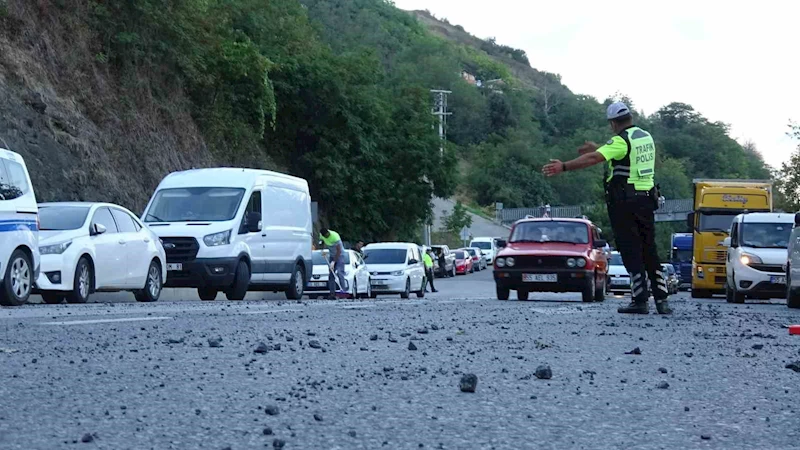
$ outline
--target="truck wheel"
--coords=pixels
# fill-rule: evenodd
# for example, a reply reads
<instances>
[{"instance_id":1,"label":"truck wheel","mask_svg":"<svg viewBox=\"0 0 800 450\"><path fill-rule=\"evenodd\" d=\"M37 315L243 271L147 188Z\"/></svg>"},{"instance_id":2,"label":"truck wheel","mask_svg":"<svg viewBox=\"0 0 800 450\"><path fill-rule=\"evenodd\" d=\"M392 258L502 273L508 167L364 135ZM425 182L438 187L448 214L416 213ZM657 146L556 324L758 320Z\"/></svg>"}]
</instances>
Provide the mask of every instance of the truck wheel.
<instances>
[{"instance_id":1,"label":"truck wheel","mask_svg":"<svg viewBox=\"0 0 800 450\"><path fill-rule=\"evenodd\" d=\"M225 292L226 296L228 300L243 300L248 290L250 279L250 271L246 261L239 261L236 271L233 286Z\"/></svg>"},{"instance_id":2,"label":"truck wheel","mask_svg":"<svg viewBox=\"0 0 800 450\"><path fill-rule=\"evenodd\" d=\"M198 288L197 290L199 298L204 301L214 301L218 295L218 291L216 289L208 288Z\"/></svg>"},{"instance_id":3,"label":"truck wheel","mask_svg":"<svg viewBox=\"0 0 800 450\"><path fill-rule=\"evenodd\" d=\"M498 285L497 287L496 285L496 292L498 300L508 300L510 295L510 289L502 287Z\"/></svg>"}]
</instances>

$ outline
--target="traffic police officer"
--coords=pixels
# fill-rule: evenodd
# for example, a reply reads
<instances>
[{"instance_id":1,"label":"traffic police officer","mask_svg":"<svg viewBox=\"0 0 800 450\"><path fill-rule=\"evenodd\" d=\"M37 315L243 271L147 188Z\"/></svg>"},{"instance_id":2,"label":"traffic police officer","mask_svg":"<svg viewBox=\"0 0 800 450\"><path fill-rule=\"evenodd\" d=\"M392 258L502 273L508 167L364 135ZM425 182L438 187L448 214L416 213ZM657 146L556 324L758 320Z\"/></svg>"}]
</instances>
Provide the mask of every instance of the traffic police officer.
<instances>
[{"instance_id":1,"label":"traffic police officer","mask_svg":"<svg viewBox=\"0 0 800 450\"><path fill-rule=\"evenodd\" d=\"M658 194L654 182L656 151L653 138L648 132L634 125L631 112L624 103L618 102L610 105L607 110L607 119L615 134L604 146L588 141L579 150L581 156L565 163L554 159L542 169L545 176L552 176L565 171L583 169L603 162L607 162L606 197L612 226L623 262L631 277L631 303L617 310L621 313L648 314L649 291L647 282L649 278L658 314L672 314L667 300L668 294L665 276L661 269L655 239L655 227L654 212L658 207Z\"/></svg>"}]
</instances>

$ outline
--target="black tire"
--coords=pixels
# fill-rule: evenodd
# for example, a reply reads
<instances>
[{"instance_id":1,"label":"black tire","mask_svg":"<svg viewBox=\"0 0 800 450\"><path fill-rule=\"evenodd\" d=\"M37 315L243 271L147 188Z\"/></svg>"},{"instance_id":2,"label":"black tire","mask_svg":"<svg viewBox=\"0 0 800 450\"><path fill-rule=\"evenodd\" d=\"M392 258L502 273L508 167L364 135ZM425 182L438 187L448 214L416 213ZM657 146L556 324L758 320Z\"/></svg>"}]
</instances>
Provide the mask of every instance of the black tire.
<instances>
[{"instance_id":1,"label":"black tire","mask_svg":"<svg viewBox=\"0 0 800 450\"><path fill-rule=\"evenodd\" d=\"M358 283L356 278L354 276L353 287L353 292L351 296L350 295L350 299L355 299L359 298L358 289Z\"/></svg>"},{"instance_id":2,"label":"black tire","mask_svg":"<svg viewBox=\"0 0 800 450\"><path fill-rule=\"evenodd\" d=\"M249 267L245 261L241 260L238 263L233 284L229 289L225 291L226 299L234 301L238 301L243 300L247 293L251 276ZM288 290L287 292L287 298L288 296Z\"/></svg>"},{"instance_id":3,"label":"black tire","mask_svg":"<svg viewBox=\"0 0 800 450\"><path fill-rule=\"evenodd\" d=\"M606 287L606 283L604 279L601 283L600 288L595 287L594 301L597 302L603 302L605 299ZM596 276L595 279L596 281Z\"/></svg>"},{"instance_id":4,"label":"black tire","mask_svg":"<svg viewBox=\"0 0 800 450\"><path fill-rule=\"evenodd\" d=\"M285 292L286 298L290 300L301 300L305 289L305 269L299 264L295 266L288 288ZM249 283L249 269L248 271L248 285Z\"/></svg>"},{"instance_id":5,"label":"black tire","mask_svg":"<svg viewBox=\"0 0 800 450\"><path fill-rule=\"evenodd\" d=\"M473 274L475 271L474 266L475 265L471 266L470 273L471 274Z\"/></svg>"},{"instance_id":6,"label":"black tire","mask_svg":"<svg viewBox=\"0 0 800 450\"><path fill-rule=\"evenodd\" d=\"M587 303L589 302L593 302L594 300L596 288L596 284L595 280L590 280L583 289L582 294L582 301Z\"/></svg>"},{"instance_id":7,"label":"black tire","mask_svg":"<svg viewBox=\"0 0 800 450\"><path fill-rule=\"evenodd\" d=\"M371 279L368 278L367 283L367 291L359 297L363 299L372 298L374 298L372 296Z\"/></svg>"},{"instance_id":8,"label":"black tire","mask_svg":"<svg viewBox=\"0 0 800 450\"><path fill-rule=\"evenodd\" d=\"M457 275L457 273L456 268L454 263L452 268L450 276L452 277L456 277Z\"/></svg>"},{"instance_id":9,"label":"black tire","mask_svg":"<svg viewBox=\"0 0 800 450\"><path fill-rule=\"evenodd\" d=\"M730 303L741 304L745 303L746 294L738 292L735 286L735 274L736 273L732 274L734 285L729 287L726 280L726 298L728 295L729 288L731 293Z\"/></svg>"},{"instance_id":10,"label":"black tire","mask_svg":"<svg viewBox=\"0 0 800 450\"><path fill-rule=\"evenodd\" d=\"M693 298L700 299L705 299L712 298L712 296L709 291L705 290L692 289L691 293L691 297Z\"/></svg>"},{"instance_id":11,"label":"black tire","mask_svg":"<svg viewBox=\"0 0 800 450\"><path fill-rule=\"evenodd\" d=\"M42 293L41 295L44 303L49 304L60 304L64 302L65 298L65 294L49 292L47 293Z\"/></svg>"},{"instance_id":12,"label":"black tire","mask_svg":"<svg viewBox=\"0 0 800 450\"><path fill-rule=\"evenodd\" d=\"M791 284L791 280L788 271L786 278L787 292L787 304L788 308L795 309L800 309L800 289L796 288L792 288Z\"/></svg>"},{"instance_id":13,"label":"black tire","mask_svg":"<svg viewBox=\"0 0 800 450\"><path fill-rule=\"evenodd\" d=\"M66 297L67 302L71 304L86 304L94 286L94 277L92 267L88 259L85 255L79 261L76 267L73 284L73 289Z\"/></svg>"},{"instance_id":14,"label":"black tire","mask_svg":"<svg viewBox=\"0 0 800 450\"><path fill-rule=\"evenodd\" d=\"M420 290L415 293L418 298L424 298L425 294L425 289L427 282L427 277L423 277L423 281Z\"/></svg>"},{"instance_id":15,"label":"black tire","mask_svg":"<svg viewBox=\"0 0 800 450\"><path fill-rule=\"evenodd\" d=\"M517 299L521 301L527 301L529 298L529 291L519 290L516 291L517 297Z\"/></svg>"},{"instance_id":16,"label":"black tire","mask_svg":"<svg viewBox=\"0 0 800 450\"><path fill-rule=\"evenodd\" d=\"M407 279L405 289L405 291L399 295L403 299L408 299L410 296L410 279Z\"/></svg>"},{"instance_id":17,"label":"black tire","mask_svg":"<svg viewBox=\"0 0 800 450\"><path fill-rule=\"evenodd\" d=\"M157 261L153 260L148 268L147 276L144 288L134 292L135 299L139 302L155 302L159 299L163 286L161 267Z\"/></svg>"},{"instance_id":18,"label":"black tire","mask_svg":"<svg viewBox=\"0 0 800 450\"><path fill-rule=\"evenodd\" d=\"M508 300L510 296L510 289L496 285L496 293L498 300Z\"/></svg>"},{"instance_id":19,"label":"black tire","mask_svg":"<svg viewBox=\"0 0 800 450\"><path fill-rule=\"evenodd\" d=\"M0 305L7 306L18 306L26 304L31 294L34 281L33 268L30 259L26 253L17 248L12 254L8 262L0 291Z\"/></svg>"},{"instance_id":20,"label":"black tire","mask_svg":"<svg viewBox=\"0 0 800 450\"><path fill-rule=\"evenodd\" d=\"M214 301L218 294L218 290L211 288L206 287L204 288L198 288L197 291L199 298L204 301Z\"/></svg>"}]
</instances>

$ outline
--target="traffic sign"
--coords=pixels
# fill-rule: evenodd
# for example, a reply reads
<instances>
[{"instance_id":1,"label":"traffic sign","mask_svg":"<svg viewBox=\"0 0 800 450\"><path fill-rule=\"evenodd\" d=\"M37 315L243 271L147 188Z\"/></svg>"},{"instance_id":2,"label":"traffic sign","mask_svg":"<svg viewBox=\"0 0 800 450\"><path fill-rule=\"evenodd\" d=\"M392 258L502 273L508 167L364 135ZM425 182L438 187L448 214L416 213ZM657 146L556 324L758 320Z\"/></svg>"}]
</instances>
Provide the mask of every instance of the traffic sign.
<instances>
[{"instance_id":1,"label":"traffic sign","mask_svg":"<svg viewBox=\"0 0 800 450\"><path fill-rule=\"evenodd\" d=\"M460 232L460 237L462 241L465 241L469 239L470 233L470 231L465 225Z\"/></svg>"}]
</instances>

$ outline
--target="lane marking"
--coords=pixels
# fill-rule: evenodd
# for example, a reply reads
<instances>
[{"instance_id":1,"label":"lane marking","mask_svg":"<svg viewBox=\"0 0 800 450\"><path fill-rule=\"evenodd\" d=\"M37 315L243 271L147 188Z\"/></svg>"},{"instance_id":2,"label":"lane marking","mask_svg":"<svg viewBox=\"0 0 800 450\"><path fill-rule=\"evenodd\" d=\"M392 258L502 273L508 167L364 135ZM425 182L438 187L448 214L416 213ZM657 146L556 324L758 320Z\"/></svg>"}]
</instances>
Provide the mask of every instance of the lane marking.
<instances>
[{"instance_id":1,"label":"lane marking","mask_svg":"<svg viewBox=\"0 0 800 450\"><path fill-rule=\"evenodd\" d=\"M135 317L131 318L109 319L82 320L72 321L43 322L39 325L72 325L91 324L110 323L125 322L144 321L167 320L173 319L171 317Z\"/></svg>"},{"instance_id":2,"label":"lane marking","mask_svg":"<svg viewBox=\"0 0 800 450\"><path fill-rule=\"evenodd\" d=\"M241 312L240 314L248 315L259 314L277 313L280 312L295 312L304 311L301 309L280 309L278 310L271 310L257 311L253 311Z\"/></svg>"}]
</instances>

